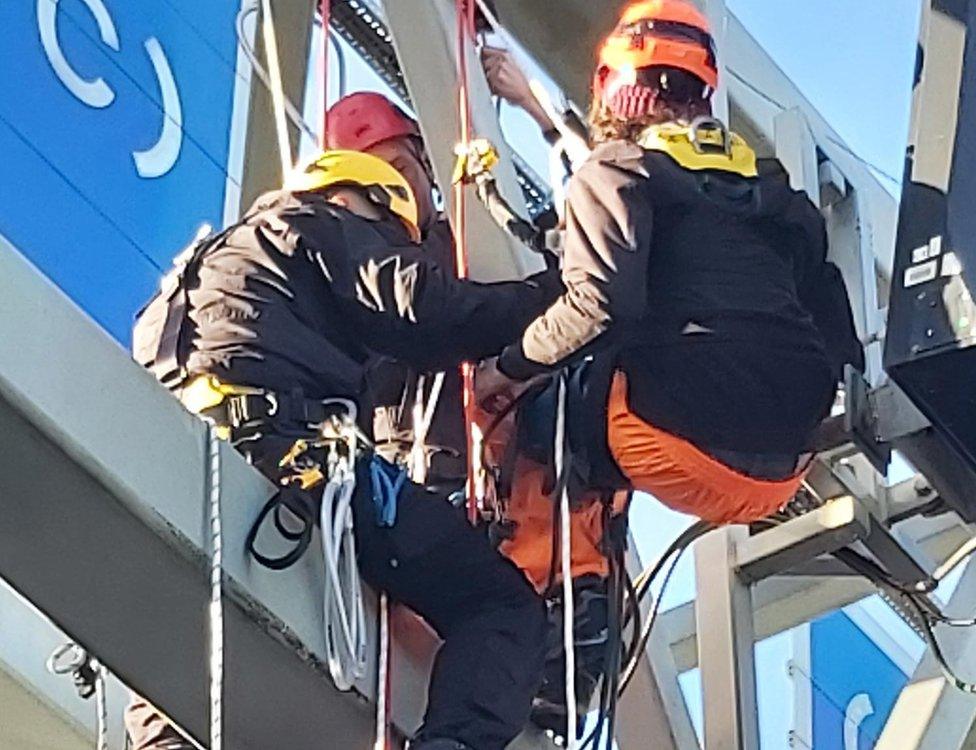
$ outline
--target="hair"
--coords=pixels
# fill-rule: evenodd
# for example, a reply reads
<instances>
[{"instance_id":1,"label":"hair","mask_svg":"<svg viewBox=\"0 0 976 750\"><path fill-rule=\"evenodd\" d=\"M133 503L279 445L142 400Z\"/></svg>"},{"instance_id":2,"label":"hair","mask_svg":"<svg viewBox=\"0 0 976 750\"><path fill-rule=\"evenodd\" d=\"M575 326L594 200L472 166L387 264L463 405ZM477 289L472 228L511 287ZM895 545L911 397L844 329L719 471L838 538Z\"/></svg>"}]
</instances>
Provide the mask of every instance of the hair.
<instances>
[{"instance_id":1,"label":"hair","mask_svg":"<svg viewBox=\"0 0 976 750\"><path fill-rule=\"evenodd\" d=\"M660 66L650 66L639 71L639 84L654 90L654 103L650 112L633 118L622 118L616 115L611 107L599 97L593 97L588 117L590 136L592 143L600 143L613 140L636 140L648 127L669 122L689 123L698 117L710 115L712 111L710 100L711 90L697 76L672 68Z\"/></svg>"}]
</instances>

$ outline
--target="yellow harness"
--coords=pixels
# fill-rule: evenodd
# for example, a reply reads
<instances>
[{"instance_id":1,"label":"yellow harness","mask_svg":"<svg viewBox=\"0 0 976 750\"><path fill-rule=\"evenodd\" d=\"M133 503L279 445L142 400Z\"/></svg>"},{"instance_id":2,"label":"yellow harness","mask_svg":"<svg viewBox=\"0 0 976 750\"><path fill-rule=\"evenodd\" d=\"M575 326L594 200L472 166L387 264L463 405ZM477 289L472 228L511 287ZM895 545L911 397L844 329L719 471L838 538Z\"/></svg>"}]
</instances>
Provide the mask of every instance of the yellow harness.
<instances>
[{"instance_id":1,"label":"yellow harness","mask_svg":"<svg viewBox=\"0 0 976 750\"><path fill-rule=\"evenodd\" d=\"M666 153L683 168L696 171L707 170L718 170L735 173L745 177L757 177L756 154L740 135L726 129L720 122L712 118L698 118L689 125L677 123L668 123L653 125L646 129L636 141L644 149Z\"/></svg>"}]
</instances>

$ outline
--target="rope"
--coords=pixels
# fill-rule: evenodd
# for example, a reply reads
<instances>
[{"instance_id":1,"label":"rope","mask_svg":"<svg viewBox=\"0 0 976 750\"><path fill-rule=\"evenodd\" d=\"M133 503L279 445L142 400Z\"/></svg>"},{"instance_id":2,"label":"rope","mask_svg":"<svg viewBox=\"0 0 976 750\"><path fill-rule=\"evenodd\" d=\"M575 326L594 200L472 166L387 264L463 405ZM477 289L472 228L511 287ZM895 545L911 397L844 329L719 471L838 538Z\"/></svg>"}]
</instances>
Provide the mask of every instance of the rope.
<instances>
[{"instance_id":1,"label":"rope","mask_svg":"<svg viewBox=\"0 0 976 750\"><path fill-rule=\"evenodd\" d=\"M211 420L208 424L208 465L210 474L209 507L210 545L211 549L210 572L210 600L208 609L209 637L210 750L222 750L222 708L224 669L224 630L222 600L222 548L223 544L220 505L221 474L220 453L220 442L216 425Z\"/></svg>"},{"instance_id":2,"label":"rope","mask_svg":"<svg viewBox=\"0 0 976 750\"><path fill-rule=\"evenodd\" d=\"M391 672L390 668L391 644L391 636L389 603L388 594L382 591L379 602L379 654L377 672L377 691L376 732L374 744L374 750L386 750L389 744L389 705L391 697Z\"/></svg>"},{"instance_id":3,"label":"rope","mask_svg":"<svg viewBox=\"0 0 976 750\"><path fill-rule=\"evenodd\" d=\"M96 660L92 658L92 667L95 672L96 729L96 750L109 750L108 739L108 715L105 680L106 669Z\"/></svg>"},{"instance_id":4,"label":"rope","mask_svg":"<svg viewBox=\"0 0 976 750\"><path fill-rule=\"evenodd\" d=\"M353 527L352 498L356 488L355 461L355 439L349 437L349 456L334 455L330 460L329 479L323 491L320 520L322 552L326 567L327 580L323 598L323 616L326 645L326 658L330 673L337 688L344 691L351 689L355 681L365 677L367 641L362 586L357 567Z\"/></svg>"},{"instance_id":5,"label":"rope","mask_svg":"<svg viewBox=\"0 0 976 750\"><path fill-rule=\"evenodd\" d=\"M577 728L576 675L574 622L575 618L574 596L572 582L571 540L571 523L568 481L564 481L560 495L560 533L563 612L563 639L565 658L565 694L567 714L567 734L565 747L569 750L574 750L578 747ZM568 468L565 464L566 418L566 379L564 374L560 374L558 384L557 407L555 433L554 458L556 477L563 477Z\"/></svg>"},{"instance_id":6,"label":"rope","mask_svg":"<svg viewBox=\"0 0 976 750\"><path fill-rule=\"evenodd\" d=\"M254 72L258 75L259 79L270 93L272 89L272 84L267 71L261 64L254 49L249 40L245 27L246 19L258 10L258 0L254 0L253 4L245 7L239 12L236 22L236 31L238 42ZM318 136L313 128L304 120L300 111L286 95L284 100L287 117L295 126L313 140L317 140Z\"/></svg>"},{"instance_id":7,"label":"rope","mask_svg":"<svg viewBox=\"0 0 976 750\"><path fill-rule=\"evenodd\" d=\"M283 179L290 174L292 167L291 150L285 112L285 98L282 81L276 36L270 0L262 0L263 23L262 28L265 49L271 80L271 92L277 138Z\"/></svg>"},{"instance_id":8,"label":"rope","mask_svg":"<svg viewBox=\"0 0 976 750\"><path fill-rule=\"evenodd\" d=\"M423 396L424 376L419 377L412 416L414 437L408 459L408 472L412 481L419 484L425 483L427 478L428 462L426 442L443 386L445 376L443 372L439 372L435 376L426 405L423 404Z\"/></svg>"},{"instance_id":9,"label":"rope","mask_svg":"<svg viewBox=\"0 0 976 750\"><path fill-rule=\"evenodd\" d=\"M79 697L86 700L94 695L96 700L96 750L108 750L108 720L105 682L107 671L103 665L85 649L73 642L68 642L55 649L46 661L46 668L52 675L71 675Z\"/></svg>"},{"instance_id":10,"label":"rope","mask_svg":"<svg viewBox=\"0 0 976 750\"><path fill-rule=\"evenodd\" d=\"M474 36L474 17L475 5L473 0L455 0L456 18L456 45L458 81L459 144L466 154L472 133L470 118L471 113L468 86L468 70L466 52L466 41ZM475 423L474 366L470 361L461 364L463 404L467 441L468 471L466 487L468 518L472 524L476 523L479 506L479 500L476 483L477 473L475 462L476 448L473 431ZM469 277L464 184L459 180L453 187L453 221L457 278L464 279Z\"/></svg>"}]
</instances>

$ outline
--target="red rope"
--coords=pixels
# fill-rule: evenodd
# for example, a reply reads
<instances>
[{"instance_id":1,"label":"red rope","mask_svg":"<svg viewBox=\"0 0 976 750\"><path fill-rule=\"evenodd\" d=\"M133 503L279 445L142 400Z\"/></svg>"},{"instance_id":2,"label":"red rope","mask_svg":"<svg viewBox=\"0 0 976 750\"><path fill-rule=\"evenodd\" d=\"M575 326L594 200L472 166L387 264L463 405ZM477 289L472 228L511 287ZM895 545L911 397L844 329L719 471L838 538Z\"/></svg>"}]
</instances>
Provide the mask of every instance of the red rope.
<instances>
[{"instance_id":1,"label":"red rope","mask_svg":"<svg viewBox=\"0 0 976 750\"><path fill-rule=\"evenodd\" d=\"M320 58L319 62L322 76L322 93L321 124L319 145L322 150L326 149L327 116L328 104L328 81L329 59L329 32L331 16L331 0L320 0L320 13L322 24L322 34Z\"/></svg>"},{"instance_id":2,"label":"red rope","mask_svg":"<svg viewBox=\"0 0 976 750\"><path fill-rule=\"evenodd\" d=\"M458 78L459 143L466 149L472 135L466 45L468 39L473 39L475 28L475 0L455 0L456 14L456 43ZM476 523L478 514L478 500L476 496L476 479L474 469L475 448L473 434L475 412L474 383L474 364L466 361L461 367L464 412L467 441L468 466L466 491L468 516L471 523ZM469 273L467 243L467 235L464 186L459 182L453 186L454 234L457 276L462 279L468 278Z\"/></svg>"}]
</instances>

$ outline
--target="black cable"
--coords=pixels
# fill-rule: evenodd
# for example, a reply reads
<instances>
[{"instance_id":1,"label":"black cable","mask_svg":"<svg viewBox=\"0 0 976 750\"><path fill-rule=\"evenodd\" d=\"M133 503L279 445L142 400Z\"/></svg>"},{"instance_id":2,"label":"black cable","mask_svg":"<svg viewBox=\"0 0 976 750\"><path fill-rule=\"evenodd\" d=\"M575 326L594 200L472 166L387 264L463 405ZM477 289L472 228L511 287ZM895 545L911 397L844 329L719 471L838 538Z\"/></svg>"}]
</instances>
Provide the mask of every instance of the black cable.
<instances>
[{"instance_id":1,"label":"black cable","mask_svg":"<svg viewBox=\"0 0 976 750\"><path fill-rule=\"evenodd\" d=\"M625 662L629 662L633 657L639 642L639 635L641 631L641 623L642 619L636 589L630 576L625 574L624 579L626 599L628 605L629 613L623 620L621 629L632 623L633 624L631 641L626 652Z\"/></svg>"},{"instance_id":2,"label":"black cable","mask_svg":"<svg viewBox=\"0 0 976 750\"><path fill-rule=\"evenodd\" d=\"M617 552L617 558L616 571L618 579L617 584L618 596L614 604L614 610L617 616L616 623L615 637L612 650L613 660L612 668L609 673L609 686L609 704L607 708L607 723L608 729L605 750L612 750L615 735L617 706L619 697L622 649L622 618L624 581L627 577L623 556L624 552Z\"/></svg>"},{"instance_id":3,"label":"black cable","mask_svg":"<svg viewBox=\"0 0 976 750\"><path fill-rule=\"evenodd\" d=\"M673 556L671 564L666 573L648 619L644 624L636 650L624 669L620 683L619 691L621 695L631 681L642 654L645 650L667 586L683 553L694 541L716 527L712 524L704 521L697 521L680 534L667 549L638 587L637 595L640 600L649 591L654 580L668 559Z\"/></svg>"},{"instance_id":4,"label":"black cable","mask_svg":"<svg viewBox=\"0 0 976 750\"><path fill-rule=\"evenodd\" d=\"M637 592L638 599L643 599L650 587L653 581L660 572L668 558L672 555L688 546L694 541L716 527L712 524L699 520L691 525L675 538L658 559L648 574L642 575L642 580Z\"/></svg>"},{"instance_id":5,"label":"black cable","mask_svg":"<svg viewBox=\"0 0 976 750\"><path fill-rule=\"evenodd\" d=\"M963 692L976 694L976 683L966 681L959 678L949 664L935 635L932 623L941 623L950 626L963 627L976 625L976 621L953 619L949 618L936 608L927 597L916 588L898 582L874 562L853 550L847 548L836 551L833 555L879 588L887 587L896 591L914 612L916 621L944 676L952 685Z\"/></svg>"},{"instance_id":6,"label":"black cable","mask_svg":"<svg viewBox=\"0 0 976 750\"><path fill-rule=\"evenodd\" d=\"M622 694L629 684L634 674L645 649L658 614L665 590L675 570L685 548L682 548L674 557L665 574L660 591L655 600L638 642L638 646L633 656L624 669L618 690Z\"/></svg>"}]
</instances>

